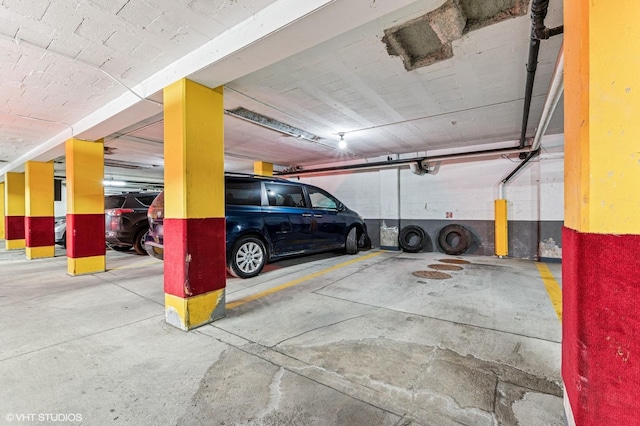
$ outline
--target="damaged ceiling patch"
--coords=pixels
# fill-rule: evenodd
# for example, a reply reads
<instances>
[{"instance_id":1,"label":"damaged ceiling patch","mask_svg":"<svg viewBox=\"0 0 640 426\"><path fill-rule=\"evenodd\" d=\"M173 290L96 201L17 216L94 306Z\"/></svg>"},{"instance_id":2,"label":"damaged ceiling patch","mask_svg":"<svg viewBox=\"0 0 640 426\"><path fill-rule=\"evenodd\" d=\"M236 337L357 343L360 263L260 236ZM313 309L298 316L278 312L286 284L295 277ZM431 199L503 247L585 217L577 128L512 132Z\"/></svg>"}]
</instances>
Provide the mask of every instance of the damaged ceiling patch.
<instances>
[{"instance_id":1,"label":"damaged ceiling patch","mask_svg":"<svg viewBox=\"0 0 640 426\"><path fill-rule=\"evenodd\" d=\"M388 53L393 56L400 56L407 71L426 66L453 57L452 41L459 39L467 32L527 13L528 0L493 0L489 1L465 0L448 0L440 7L422 16L384 31L383 41L386 45Z\"/></svg>"}]
</instances>

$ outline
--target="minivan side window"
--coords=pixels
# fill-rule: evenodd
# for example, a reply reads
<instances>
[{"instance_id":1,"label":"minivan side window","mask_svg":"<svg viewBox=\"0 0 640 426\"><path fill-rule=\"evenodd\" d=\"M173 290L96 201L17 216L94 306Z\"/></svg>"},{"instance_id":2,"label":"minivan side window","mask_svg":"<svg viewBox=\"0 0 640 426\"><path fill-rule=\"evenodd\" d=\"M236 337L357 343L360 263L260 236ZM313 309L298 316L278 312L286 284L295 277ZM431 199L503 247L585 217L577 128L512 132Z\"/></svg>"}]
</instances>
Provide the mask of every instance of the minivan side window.
<instances>
[{"instance_id":1,"label":"minivan side window","mask_svg":"<svg viewBox=\"0 0 640 426\"><path fill-rule=\"evenodd\" d=\"M250 205L261 206L261 184L259 181L239 180L228 180L225 182L226 204L231 205Z\"/></svg>"},{"instance_id":2,"label":"minivan side window","mask_svg":"<svg viewBox=\"0 0 640 426\"><path fill-rule=\"evenodd\" d=\"M338 201L332 197L324 191L317 188L307 187L307 191L310 199L312 208L325 209L331 209L338 210Z\"/></svg>"},{"instance_id":3,"label":"minivan side window","mask_svg":"<svg viewBox=\"0 0 640 426\"><path fill-rule=\"evenodd\" d=\"M296 185L292 185L273 183L266 183L265 185L267 192L267 196L270 206L306 207L306 205L303 191L301 186Z\"/></svg>"}]
</instances>

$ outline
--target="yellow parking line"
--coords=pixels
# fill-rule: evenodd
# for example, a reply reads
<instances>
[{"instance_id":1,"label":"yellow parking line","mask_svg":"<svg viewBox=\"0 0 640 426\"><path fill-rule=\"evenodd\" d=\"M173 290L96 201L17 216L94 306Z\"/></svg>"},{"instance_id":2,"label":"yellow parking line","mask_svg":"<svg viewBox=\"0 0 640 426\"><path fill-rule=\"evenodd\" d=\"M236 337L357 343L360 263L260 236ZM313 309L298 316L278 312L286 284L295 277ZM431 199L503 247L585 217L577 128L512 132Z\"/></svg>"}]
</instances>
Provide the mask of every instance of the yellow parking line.
<instances>
[{"instance_id":1,"label":"yellow parking line","mask_svg":"<svg viewBox=\"0 0 640 426\"><path fill-rule=\"evenodd\" d=\"M559 283L554 279L553 275L546 264L542 263L536 263L536 265L542 278L550 298L555 311L560 321L562 321L562 292Z\"/></svg>"},{"instance_id":2,"label":"yellow parking line","mask_svg":"<svg viewBox=\"0 0 640 426\"><path fill-rule=\"evenodd\" d=\"M236 307L266 296L288 288L338 269L379 255L386 251L377 251L336 265L291 281L264 291L226 304L226 309L232 309Z\"/></svg>"}]
</instances>

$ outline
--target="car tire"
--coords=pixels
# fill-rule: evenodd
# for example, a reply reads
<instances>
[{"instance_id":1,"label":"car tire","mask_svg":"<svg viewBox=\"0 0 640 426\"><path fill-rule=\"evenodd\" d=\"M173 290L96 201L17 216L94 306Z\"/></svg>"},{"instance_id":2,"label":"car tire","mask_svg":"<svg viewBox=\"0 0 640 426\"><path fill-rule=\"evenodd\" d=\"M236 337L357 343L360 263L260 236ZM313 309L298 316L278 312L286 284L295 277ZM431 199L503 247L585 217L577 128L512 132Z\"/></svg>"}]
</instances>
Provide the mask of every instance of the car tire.
<instances>
[{"instance_id":1,"label":"car tire","mask_svg":"<svg viewBox=\"0 0 640 426\"><path fill-rule=\"evenodd\" d=\"M438 242L441 248L446 254L453 255L457 255L465 253L468 249L470 247L472 238L469 230L462 225L452 224L441 229L438 235Z\"/></svg>"},{"instance_id":2,"label":"car tire","mask_svg":"<svg viewBox=\"0 0 640 426\"><path fill-rule=\"evenodd\" d=\"M350 229L349 233L347 235L345 243L345 250L346 254L350 254L351 255L359 253L358 240L358 232L355 227Z\"/></svg>"},{"instance_id":3,"label":"car tire","mask_svg":"<svg viewBox=\"0 0 640 426\"><path fill-rule=\"evenodd\" d=\"M66 232L65 232L62 237L62 244L61 244L64 249L68 248L67 247L66 234Z\"/></svg>"},{"instance_id":4,"label":"car tire","mask_svg":"<svg viewBox=\"0 0 640 426\"><path fill-rule=\"evenodd\" d=\"M420 226L410 225L401 229L398 239L398 243L403 251L411 253L417 253L421 251L424 247L427 241L427 237L425 232Z\"/></svg>"},{"instance_id":5,"label":"car tire","mask_svg":"<svg viewBox=\"0 0 640 426\"><path fill-rule=\"evenodd\" d=\"M261 271L266 263L267 257L266 249L264 244L259 238L253 237L242 237L234 244L229 257L227 268L230 274L239 278L249 278L257 276Z\"/></svg>"},{"instance_id":6,"label":"car tire","mask_svg":"<svg viewBox=\"0 0 640 426\"><path fill-rule=\"evenodd\" d=\"M144 246L144 240L148 231L148 227L140 230L135 234L133 242L133 247L136 253L140 255L146 255L148 254Z\"/></svg>"}]
</instances>

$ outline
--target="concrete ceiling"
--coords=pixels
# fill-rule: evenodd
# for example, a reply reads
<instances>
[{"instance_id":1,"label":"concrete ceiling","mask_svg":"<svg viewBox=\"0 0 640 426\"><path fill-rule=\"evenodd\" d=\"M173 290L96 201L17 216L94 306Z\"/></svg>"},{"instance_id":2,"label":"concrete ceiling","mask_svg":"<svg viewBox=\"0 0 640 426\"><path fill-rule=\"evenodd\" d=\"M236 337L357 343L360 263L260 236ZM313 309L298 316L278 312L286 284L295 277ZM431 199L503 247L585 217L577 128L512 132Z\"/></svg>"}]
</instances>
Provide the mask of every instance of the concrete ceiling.
<instances>
[{"instance_id":1,"label":"concrete ceiling","mask_svg":"<svg viewBox=\"0 0 640 426\"><path fill-rule=\"evenodd\" d=\"M64 141L71 137L90 140L105 139L107 175L162 181L163 157L162 88L184 76L210 87L225 86L225 110L241 107L311 134L314 138L300 138L225 114L226 170L251 171L253 160L269 161L281 168L296 166L308 169L325 164L364 162L390 155L434 154L499 146L516 146L520 134L531 21L526 0L487 0L472 10L473 0L399 0L78 0L50 1L0 0L0 174L21 169L26 160L57 160L57 174L64 174ZM527 134L534 135L562 40L561 35L542 42ZM562 1L551 0L545 24L550 28L562 24ZM546 133L563 134L562 99ZM427 54L413 70L399 54ZM348 145L345 151L338 147L339 133L343 133ZM410 27L410 23L427 23L426 32ZM490 6L512 7L509 13L492 10Z\"/></svg>"}]
</instances>

